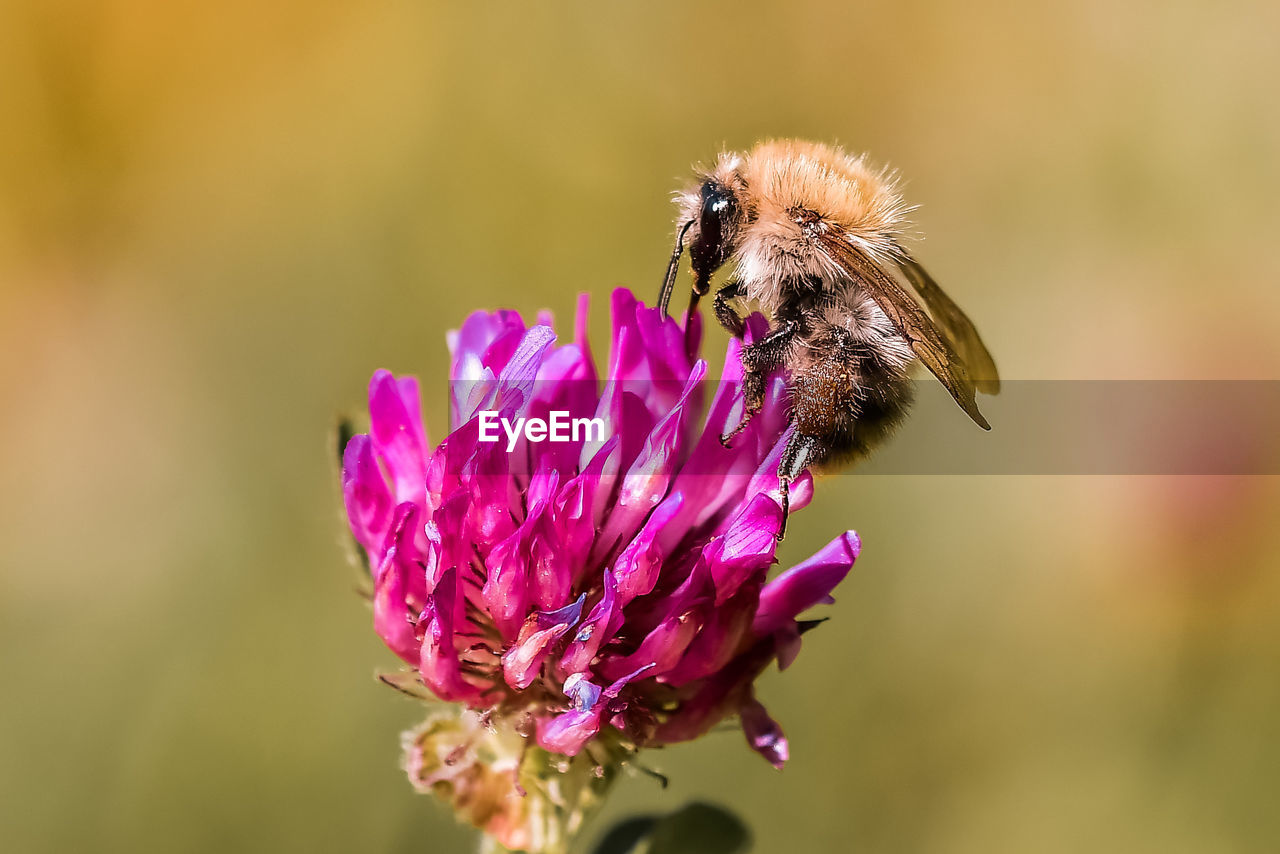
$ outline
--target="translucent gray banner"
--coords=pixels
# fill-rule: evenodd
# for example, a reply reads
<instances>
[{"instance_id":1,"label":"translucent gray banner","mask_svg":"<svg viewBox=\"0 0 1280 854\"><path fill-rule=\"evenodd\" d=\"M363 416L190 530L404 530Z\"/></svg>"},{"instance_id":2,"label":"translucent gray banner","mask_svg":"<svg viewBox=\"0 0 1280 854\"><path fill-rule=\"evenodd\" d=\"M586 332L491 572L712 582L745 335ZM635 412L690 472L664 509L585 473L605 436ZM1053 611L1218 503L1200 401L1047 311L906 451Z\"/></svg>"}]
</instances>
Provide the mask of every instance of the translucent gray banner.
<instances>
[{"instance_id":1,"label":"translucent gray banner","mask_svg":"<svg viewBox=\"0 0 1280 854\"><path fill-rule=\"evenodd\" d=\"M979 396L979 405L994 429L984 432L967 417L935 380L916 381L916 400L904 425L867 460L841 472L855 475L1280 475L1280 381L1006 381L999 396ZM520 391L540 402L522 412L547 419L555 410L562 410L560 435L573 443L554 452L565 461L579 456L584 462L596 436L584 422L576 435L570 419L603 416L603 441L617 435L623 446L639 449L663 412L651 406L648 417L610 417L605 408L597 408L600 389L561 382L552 394L537 384ZM498 466L482 462L480 469L511 474L528 471L556 438L554 427L513 442L508 453L508 437L495 412L485 418L492 442L485 456ZM733 391L707 380L685 402L697 416L685 422L683 444L691 448L707 433L718 435L725 422L704 429L705 405ZM677 401L682 384L674 380L648 386L633 380L622 386L639 399ZM688 474L717 475L715 455L678 452L670 460ZM477 420L485 406L457 406L474 392L466 383L454 384L455 418L460 408ZM772 430L780 429L776 408ZM727 422L736 423L740 405Z\"/></svg>"},{"instance_id":2,"label":"translucent gray banner","mask_svg":"<svg viewBox=\"0 0 1280 854\"><path fill-rule=\"evenodd\" d=\"M1006 381L999 396L979 398L979 405L993 426L989 434L970 423L937 383L918 381L915 409L896 437L856 471L871 474L1128 475L1280 475L1280 381L1014 381Z\"/></svg>"}]
</instances>

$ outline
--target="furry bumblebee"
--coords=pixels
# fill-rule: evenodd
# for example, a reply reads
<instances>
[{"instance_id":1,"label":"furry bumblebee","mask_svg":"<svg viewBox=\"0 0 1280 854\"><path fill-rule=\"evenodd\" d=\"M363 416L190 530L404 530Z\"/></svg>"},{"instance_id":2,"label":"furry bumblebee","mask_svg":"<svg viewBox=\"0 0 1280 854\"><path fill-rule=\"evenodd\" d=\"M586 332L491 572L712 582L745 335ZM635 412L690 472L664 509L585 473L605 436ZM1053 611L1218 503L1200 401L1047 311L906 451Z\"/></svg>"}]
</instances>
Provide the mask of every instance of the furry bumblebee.
<instances>
[{"instance_id":1,"label":"furry bumblebee","mask_svg":"<svg viewBox=\"0 0 1280 854\"><path fill-rule=\"evenodd\" d=\"M805 468L830 467L863 458L901 422L912 400L911 370L922 362L978 426L991 429L976 403L975 392L998 393L999 379L995 363L970 320L901 244L908 211L891 174L832 146L791 140L763 142L745 154L726 153L678 198L677 237L658 303L668 309L686 242L694 281L689 306L690 315L710 289L711 275L729 263L733 274L714 296L714 314L721 325L738 338L744 334L743 310L757 308L771 321L768 334L742 349L745 408L742 422L721 440L728 444L763 404L766 375L780 366L785 372L794 430L778 466L786 518L788 486Z\"/></svg>"}]
</instances>

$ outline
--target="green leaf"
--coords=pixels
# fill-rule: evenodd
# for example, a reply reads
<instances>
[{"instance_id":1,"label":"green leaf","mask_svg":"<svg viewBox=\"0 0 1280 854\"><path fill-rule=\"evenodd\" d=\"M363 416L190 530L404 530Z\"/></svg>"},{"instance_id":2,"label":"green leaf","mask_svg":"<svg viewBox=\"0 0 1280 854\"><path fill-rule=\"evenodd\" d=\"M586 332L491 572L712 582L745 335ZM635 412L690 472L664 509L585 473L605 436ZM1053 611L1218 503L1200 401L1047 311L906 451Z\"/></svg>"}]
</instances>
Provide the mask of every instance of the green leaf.
<instances>
[{"instance_id":1,"label":"green leaf","mask_svg":"<svg viewBox=\"0 0 1280 854\"><path fill-rule=\"evenodd\" d=\"M638 816L622 820L613 826L593 851L592 854L629 854L639 851L639 847L658 822L655 816Z\"/></svg>"},{"instance_id":2,"label":"green leaf","mask_svg":"<svg viewBox=\"0 0 1280 854\"><path fill-rule=\"evenodd\" d=\"M659 819L651 817L636 817L614 825L592 854L743 854L750 849L751 836L745 824L730 812L720 807L704 803L694 802Z\"/></svg>"},{"instance_id":3,"label":"green leaf","mask_svg":"<svg viewBox=\"0 0 1280 854\"><path fill-rule=\"evenodd\" d=\"M723 808L709 804L694 802L658 822L647 840L646 854L741 854L750 848L751 836L745 824L734 814Z\"/></svg>"}]
</instances>

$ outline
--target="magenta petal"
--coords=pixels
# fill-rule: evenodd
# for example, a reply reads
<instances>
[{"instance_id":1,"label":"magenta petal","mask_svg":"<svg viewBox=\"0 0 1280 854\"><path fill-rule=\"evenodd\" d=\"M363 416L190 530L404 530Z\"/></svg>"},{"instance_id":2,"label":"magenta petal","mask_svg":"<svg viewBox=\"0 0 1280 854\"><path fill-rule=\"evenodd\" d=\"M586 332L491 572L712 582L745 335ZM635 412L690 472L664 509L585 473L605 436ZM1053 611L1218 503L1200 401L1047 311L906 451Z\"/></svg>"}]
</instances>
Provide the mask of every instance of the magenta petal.
<instances>
[{"instance_id":1,"label":"magenta petal","mask_svg":"<svg viewBox=\"0 0 1280 854\"><path fill-rule=\"evenodd\" d=\"M426 626L419 668L425 684L442 699L455 702L479 702L483 696L480 690L463 679L459 654L455 646L455 634L462 610L462 599L458 590L457 570L451 567L442 574L439 582L428 598L427 605L418 621Z\"/></svg>"},{"instance_id":2,"label":"magenta petal","mask_svg":"<svg viewBox=\"0 0 1280 854\"><path fill-rule=\"evenodd\" d=\"M551 650L551 646L577 624L581 616L585 593L574 602L556 611L534 613L528 618L516 642L501 658L506 682L519 691L530 686Z\"/></svg>"},{"instance_id":3,"label":"magenta petal","mask_svg":"<svg viewBox=\"0 0 1280 854\"><path fill-rule=\"evenodd\" d=\"M637 376L647 380L638 367L643 358L643 351L636 327L635 318L638 302L630 292L622 288L616 288L610 296L611 335L609 377ZM626 344L628 336L635 336L635 346L631 349Z\"/></svg>"},{"instance_id":4,"label":"magenta petal","mask_svg":"<svg viewBox=\"0 0 1280 854\"><path fill-rule=\"evenodd\" d=\"M860 542L855 532L848 531L837 538L807 560L780 575L765 586L761 594L759 607L753 625L753 633L758 636L770 634L805 610L826 600L831 590L847 575L860 550Z\"/></svg>"},{"instance_id":5,"label":"magenta petal","mask_svg":"<svg viewBox=\"0 0 1280 854\"><path fill-rule=\"evenodd\" d=\"M483 596L487 609L504 640L515 640L528 612L530 599L528 557L522 534L517 532L494 546L486 562L488 568L486 580L483 587Z\"/></svg>"},{"instance_id":6,"label":"magenta petal","mask_svg":"<svg viewBox=\"0 0 1280 854\"><path fill-rule=\"evenodd\" d=\"M598 526L611 498L612 489L616 482L616 464L619 439L615 436L610 438L588 462L581 473L565 484L557 498L557 518L561 534L565 559L575 583L581 580L598 537Z\"/></svg>"},{"instance_id":7,"label":"magenta petal","mask_svg":"<svg viewBox=\"0 0 1280 854\"><path fill-rule=\"evenodd\" d=\"M418 559L418 548L415 542L417 525L421 515L420 509L410 501L396 508L396 519L388 539L383 560L376 570L373 605L375 630L392 651L408 662L416 664L420 656L420 644L415 635L414 619L426 598L426 580L423 566Z\"/></svg>"},{"instance_id":8,"label":"magenta petal","mask_svg":"<svg viewBox=\"0 0 1280 854\"><path fill-rule=\"evenodd\" d=\"M416 380L408 378L397 381L389 371L379 370L373 376L369 389L370 432L375 452L383 461L393 483L397 502L412 501L424 503L425 479L426 440L421 418L419 393Z\"/></svg>"},{"instance_id":9,"label":"magenta petal","mask_svg":"<svg viewBox=\"0 0 1280 854\"><path fill-rule=\"evenodd\" d=\"M588 680L584 673L574 673L565 679L563 691L570 700L572 711L585 711L595 705L600 699L602 692L601 688Z\"/></svg>"},{"instance_id":10,"label":"magenta petal","mask_svg":"<svg viewBox=\"0 0 1280 854\"><path fill-rule=\"evenodd\" d=\"M592 708L571 710L549 719L542 719L538 721L537 738L538 744L546 750L568 756L576 756L590 739L594 738L599 731L606 711L605 704L599 703Z\"/></svg>"},{"instance_id":11,"label":"magenta petal","mask_svg":"<svg viewBox=\"0 0 1280 854\"><path fill-rule=\"evenodd\" d=\"M529 570L530 594L535 607L546 610L558 607L571 596L572 580L566 553L562 545L560 530L556 525L552 513L548 509L531 518L532 533L529 545Z\"/></svg>"},{"instance_id":12,"label":"magenta petal","mask_svg":"<svg viewBox=\"0 0 1280 854\"><path fill-rule=\"evenodd\" d=\"M597 654L604 641L611 637L623 621L617 594L618 586L613 572L606 569L603 594L580 626L566 649L561 661L562 668L569 673L585 672Z\"/></svg>"},{"instance_id":13,"label":"magenta petal","mask_svg":"<svg viewBox=\"0 0 1280 854\"><path fill-rule=\"evenodd\" d=\"M614 681L611 685L604 689L603 696L608 699L614 699L619 697L622 689L641 675L652 675L648 673L653 667L653 665L646 665L638 668L630 673L625 675Z\"/></svg>"},{"instance_id":14,"label":"magenta petal","mask_svg":"<svg viewBox=\"0 0 1280 854\"><path fill-rule=\"evenodd\" d=\"M567 556L560 541L561 533L553 518L551 493L536 497L536 491L555 492L558 476L553 472L548 482L539 481L530 495L529 515L517 530L496 544L486 557L487 576L483 591L484 601L504 639L511 640L519 629L531 607L547 611L560 606L569 598L571 579Z\"/></svg>"},{"instance_id":15,"label":"magenta petal","mask_svg":"<svg viewBox=\"0 0 1280 854\"><path fill-rule=\"evenodd\" d=\"M725 448L718 438L741 420L743 402L739 353L742 342L730 340L723 372L702 433L672 487L672 491L684 494L688 500L682 513L664 532L662 546L668 548L681 540L691 527L715 526L745 498L767 490L777 491L778 485L776 473L783 447L778 441L778 434L786 420L785 386L779 375L771 378L764 407L744 432L735 438L730 448ZM798 510L807 499L801 485L799 493L793 488L792 510ZM752 319L764 328L764 319L754 314Z\"/></svg>"},{"instance_id":16,"label":"magenta petal","mask_svg":"<svg viewBox=\"0 0 1280 854\"><path fill-rule=\"evenodd\" d=\"M652 676L659 676L675 667L698 632L700 622L693 613L685 613L667 618L645 637L634 653L621 658L607 658L595 669L606 678L616 678L643 665L652 666Z\"/></svg>"},{"instance_id":17,"label":"magenta petal","mask_svg":"<svg viewBox=\"0 0 1280 854\"><path fill-rule=\"evenodd\" d=\"M759 753L777 769L781 769L789 757L789 744L780 726L770 717L765 708L754 696L750 696L739 708L740 718L745 737L750 746Z\"/></svg>"},{"instance_id":18,"label":"magenta petal","mask_svg":"<svg viewBox=\"0 0 1280 854\"><path fill-rule=\"evenodd\" d=\"M515 529L509 504L512 485L507 466L509 457L499 443L479 443L478 421L474 418L453 432L437 450L429 466L429 487L433 493L438 490L443 497L439 502L442 508L461 501L462 506L449 511L450 527L440 520L440 510L435 515L447 542L453 549L465 547L466 554L463 560L469 561L474 548L486 554L492 545L508 535Z\"/></svg>"},{"instance_id":19,"label":"magenta petal","mask_svg":"<svg viewBox=\"0 0 1280 854\"><path fill-rule=\"evenodd\" d=\"M459 331L448 333L447 338L452 359L450 375L451 425L455 430L472 417L476 410L491 402L497 374L505 365L524 333L525 325L519 314L513 311L476 312L467 318Z\"/></svg>"},{"instance_id":20,"label":"magenta petal","mask_svg":"<svg viewBox=\"0 0 1280 854\"><path fill-rule=\"evenodd\" d=\"M657 308L650 308L637 301L626 291L614 290L613 303L616 338L620 340L622 332L635 333L636 359L619 366L635 378L646 381L648 398L658 412L669 410L681 392L681 385L693 362L684 346L686 334L674 319L666 316ZM696 325L689 330L695 338L701 329Z\"/></svg>"},{"instance_id":21,"label":"magenta petal","mask_svg":"<svg viewBox=\"0 0 1280 854\"><path fill-rule=\"evenodd\" d=\"M633 535L636 527L665 497L680 455L685 421L691 416L688 407L689 397L705 375L706 362L698 362L694 367L679 399L674 406L657 424L646 439L643 449L626 473L621 484L617 503L603 536L604 542L612 542L617 538L628 538Z\"/></svg>"},{"instance_id":22,"label":"magenta petal","mask_svg":"<svg viewBox=\"0 0 1280 854\"><path fill-rule=\"evenodd\" d=\"M443 541L438 525L433 521L428 521L424 526L423 532L426 546L423 561L423 566L427 590L433 589L438 582L440 574L444 568L442 561L443 549Z\"/></svg>"},{"instance_id":23,"label":"magenta petal","mask_svg":"<svg viewBox=\"0 0 1280 854\"><path fill-rule=\"evenodd\" d=\"M494 407L506 417L511 417L523 411L532 399L535 382L545 354L557 337L550 327L540 325L531 327L526 331L517 348L499 375L499 379Z\"/></svg>"},{"instance_id":24,"label":"magenta petal","mask_svg":"<svg viewBox=\"0 0 1280 854\"><path fill-rule=\"evenodd\" d=\"M680 685L715 674L725 668L738 651L750 628L758 601L760 582L756 581L743 586L739 593L723 605L715 607L676 667L664 675L663 681L673 685Z\"/></svg>"},{"instance_id":25,"label":"magenta petal","mask_svg":"<svg viewBox=\"0 0 1280 854\"><path fill-rule=\"evenodd\" d=\"M716 589L716 606L721 605L734 595L740 586L757 571L768 567L773 564L782 517L781 507L768 494L758 494L735 517L724 534L715 538L703 549L702 558L710 568Z\"/></svg>"},{"instance_id":26,"label":"magenta petal","mask_svg":"<svg viewBox=\"0 0 1280 854\"><path fill-rule=\"evenodd\" d=\"M550 441L538 444L526 444L524 456L520 457L520 471L534 471L540 467L567 473L573 472L588 438L595 442L602 437L568 429L575 419L594 417L599 402L593 367L576 344L568 344L550 351L541 366L526 417L544 420L549 424L556 424L556 418L568 434L569 441Z\"/></svg>"},{"instance_id":27,"label":"magenta petal","mask_svg":"<svg viewBox=\"0 0 1280 854\"><path fill-rule=\"evenodd\" d=\"M392 547L387 553L379 570L379 579L375 587L373 606L375 630L390 649L408 663L417 664L420 658L420 646L415 637L414 626L410 619L417 616L408 609L405 599L406 580L404 574L406 568L401 560L396 547Z\"/></svg>"},{"instance_id":28,"label":"magenta petal","mask_svg":"<svg viewBox=\"0 0 1280 854\"><path fill-rule=\"evenodd\" d=\"M588 741L597 734L605 717L613 712L613 701L618 698L622 689L633 680L651 669L651 665L638 669L617 680L602 692L593 685L584 684L581 677L569 677L573 682L566 680L566 693L572 697L576 708L548 720L539 720L537 735L538 744L547 750L569 756L575 756ZM577 708L585 698L595 697L595 705L585 709Z\"/></svg>"},{"instance_id":29,"label":"magenta petal","mask_svg":"<svg viewBox=\"0 0 1280 854\"><path fill-rule=\"evenodd\" d=\"M753 681L770 663L774 654L772 639L759 640L745 651L737 655L722 669L713 675L691 685L692 693L684 692L684 698L678 711L660 724L653 739L654 743L672 743L692 739L708 731L727 715L735 712Z\"/></svg>"},{"instance_id":30,"label":"magenta petal","mask_svg":"<svg viewBox=\"0 0 1280 854\"><path fill-rule=\"evenodd\" d=\"M802 639L798 623L789 620L773 633L773 638L779 670L785 670L789 668L799 654L802 644Z\"/></svg>"},{"instance_id":31,"label":"magenta petal","mask_svg":"<svg viewBox=\"0 0 1280 854\"><path fill-rule=\"evenodd\" d=\"M496 340L516 338L524 332L525 325L519 313L511 310L501 310L496 312L476 311L466 319L459 330L447 334L446 338L452 359L451 380L475 379L485 366L482 360ZM500 370L503 365L499 363L494 370Z\"/></svg>"},{"instance_id":32,"label":"magenta petal","mask_svg":"<svg viewBox=\"0 0 1280 854\"><path fill-rule=\"evenodd\" d=\"M352 437L344 450L342 472L344 497L351 530L356 540L376 561L387 532L392 504L392 496L375 458L371 438L363 433Z\"/></svg>"},{"instance_id":33,"label":"magenta petal","mask_svg":"<svg viewBox=\"0 0 1280 854\"><path fill-rule=\"evenodd\" d=\"M469 526L468 514L470 503L465 493L453 492L433 514L434 535L438 542L437 564L432 573L432 578L438 580L443 570L452 567L469 567L474 559L473 536Z\"/></svg>"},{"instance_id":34,"label":"magenta petal","mask_svg":"<svg viewBox=\"0 0 1280 854\"><path fill-rule=\"evenodd\" d=\"M651 592L657 580L663 559L655 543L667 523L679 512L684 500L681 495L672 495L654 510L639 533L622 551L614 563L614 573L617 579L619 596L623 605Z\"/></svg>"},{"instance_id":35,"label":"magenta petal","mask_svg":"<svg viewBox=\"0 0 1280 854\"><path fill-rule=\"evenodd\" d=\"M609 432L619 438L619 453L618 470L622 472L630 469L639 457L659 419L650 409L643 396L619 384L611 383L602 396L596 417L605 417L610 427Z\"/></svg>"}]
</instances>

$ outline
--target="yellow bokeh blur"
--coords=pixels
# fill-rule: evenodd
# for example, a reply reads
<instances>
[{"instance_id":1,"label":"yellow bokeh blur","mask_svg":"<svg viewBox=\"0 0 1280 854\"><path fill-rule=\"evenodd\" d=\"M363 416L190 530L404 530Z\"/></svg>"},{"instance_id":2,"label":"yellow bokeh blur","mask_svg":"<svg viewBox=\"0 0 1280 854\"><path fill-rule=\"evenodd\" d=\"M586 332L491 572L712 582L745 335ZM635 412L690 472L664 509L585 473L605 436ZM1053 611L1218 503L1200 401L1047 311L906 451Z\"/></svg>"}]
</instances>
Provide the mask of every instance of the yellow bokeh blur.
<instances>
[{"instance_id":1,"label":"yellow bokeh blur","mask_svg":"<svg viewBox=\"0 0 1280 854\"><path fill-rule=\"evenodd\" d=\"M621 283L652 299L671 247L671 194L693 163L773 135L837 141L901 170L921 233L920 258L977 321L1007 377L1018 379L1276 379L1280 368L1279 5L1262 0L1039 3L508 3L89 0L7 0L0 7L0 582L0 849L13 852L472 851L475 839L431 800L414 794L398 768L398 735L421 711L371 678L394 661L376 637L346 554L331 430L337 412L359 410L369 375L379 366L422 376L429 434L438 441L446 416L444 333L479 306L570 314L577 291L594 295L596 342L603 341L605 296ZM666 791L641 774L621 784L604 819L712 799L747 815L761 852L1272 852L1280 845L1280 533L1276 477L847 476L823 480L813 506L793 519L781 563L799 559L848 526L861 532L865 552L794 667L764 679L760 695L791 735L792 763L779 775L729 730L645 757L673 781Z\"/></svg>"}]
</instances>

